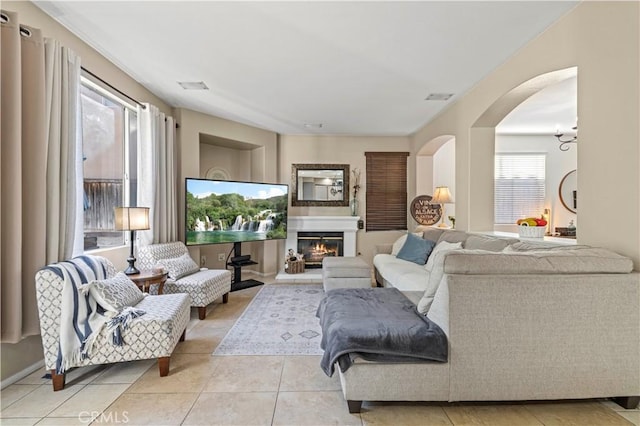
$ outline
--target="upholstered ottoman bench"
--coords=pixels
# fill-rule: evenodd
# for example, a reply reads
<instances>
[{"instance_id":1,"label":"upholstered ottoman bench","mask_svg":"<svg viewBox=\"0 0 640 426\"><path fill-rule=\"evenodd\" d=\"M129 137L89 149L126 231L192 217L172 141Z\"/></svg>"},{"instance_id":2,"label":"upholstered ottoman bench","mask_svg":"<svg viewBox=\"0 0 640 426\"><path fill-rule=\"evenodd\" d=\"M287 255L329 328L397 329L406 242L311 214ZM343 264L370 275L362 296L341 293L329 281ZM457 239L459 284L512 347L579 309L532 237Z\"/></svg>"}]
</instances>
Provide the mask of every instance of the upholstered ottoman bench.
<instances>
[{"instance_id":1,"label":"upholstered ottoman bench","mask_svg":"<svg viewBox=\"0 0 640 426\"><path fill-rule=\"evenodd\" d=\"M370 288L372 283L371 266L359 257L324 257L322 264L323 287L325 291L340 288Z\"/></svg>"}]
</instances>

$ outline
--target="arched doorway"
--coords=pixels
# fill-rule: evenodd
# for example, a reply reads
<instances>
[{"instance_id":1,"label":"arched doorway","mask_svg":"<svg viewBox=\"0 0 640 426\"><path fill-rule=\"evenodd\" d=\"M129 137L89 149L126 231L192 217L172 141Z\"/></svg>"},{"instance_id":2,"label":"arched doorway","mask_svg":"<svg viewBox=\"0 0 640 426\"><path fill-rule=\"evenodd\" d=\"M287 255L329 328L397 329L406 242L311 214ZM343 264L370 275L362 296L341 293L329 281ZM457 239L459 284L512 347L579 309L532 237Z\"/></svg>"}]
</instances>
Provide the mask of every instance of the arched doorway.
<instances>
[{"instance_id":1,"label":"arched doorway","mask_svg":"<svg viewBox=\"0 0 640 426\"><path fill-rule=\"evenodd\" d=\"M417 152L416 159L416 195L426 195L433 196L435 187L440 186L448 186L455 202L455 137L452 135L442 135L432 139L428 142ZM455 203L446 205L446 217L444 219L445 224L452 225L447 216L455 216Z\"/></svg>"},{"instance_id":2,"label":"arched doorway","mask_svg":"<svg viewBox=\"0 0 640 426\"><path fill-rule=\"evenodd\" d=\"M488 108L484 111L471 127L469 145L470 166L469 171L469 214L468 229L475 231L493 231L495 227L495 210L494 171L496 147L496 128L509 114L526 101L544 89L569 79L576 77L576 68L572 67L543 74L533 78L517 86L499 98ZM555 131L552 124L549 134ZM553 135L548 134L549 140L552 141ZM476 197L475 194L483 194Z\"/></svg>"},{"instance_id":3,"label":"arched doorway","mask_svg":"<svg viewBox=\"0 0 640 426\"><path fill-rule=\"evenodd\" d=\"M562 141L572 140L573 133L567 135L576 124L577 110L577 69L573 68L574 75L540 90L515 107L496 127L495 147L496 167L500 169L499 176L495 176L496 181L495 206L495 220L494 231L517 232L517 226L515 222L518 218L545 215L548 221L547 233L554 234L557 228L567 228L570 224L577 225L577 210L568 208L568 204L563 202L560 189L562 180L570 171L576 171L578 144L572 143L561 145L556 134L563 134ZM569 183L573 182L572 194L577 192L577 179L568 180L565 190L569 191ZM515 171L512 165L516 162L528 166ZM525 179L525 168L531 179Z\"/></svg>"}]
</instances>

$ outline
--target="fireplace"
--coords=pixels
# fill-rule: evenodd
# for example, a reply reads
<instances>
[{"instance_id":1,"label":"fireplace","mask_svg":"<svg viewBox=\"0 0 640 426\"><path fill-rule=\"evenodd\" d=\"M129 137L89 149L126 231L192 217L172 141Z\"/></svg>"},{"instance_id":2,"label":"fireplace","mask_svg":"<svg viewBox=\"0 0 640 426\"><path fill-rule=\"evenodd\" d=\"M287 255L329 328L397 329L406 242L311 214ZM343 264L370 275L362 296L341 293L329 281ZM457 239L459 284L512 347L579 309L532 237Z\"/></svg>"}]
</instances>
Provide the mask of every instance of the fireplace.
<instances>
[{"instance_id":1,"label":"fireplace","mask_svg":"<svg viewBox=\"0 0 640 426\"><path fill-rule=\"evenodd\" d=\"M343 256L344 252L344 232L325 232L314 231L310 232L297 232L297 252L303 254L306 268L321 268L323 258L329 256L333 257L338 256Z\"/></svg>"},{"instance_id":2,"label":"fireplace","mask_svg":"<svg viewBox=\"0 0 640 426\"><path fill-rule=\"evenodd\" d=\"M298 233L304 232L317 233L337 232L342 234L343 238L342 244L343 256L350 257L357 255L356 244L356 236L358 229L357 224L359 217L355 216L288 216L287 237L283 254L285 255L289 249L298 252ZM307 268L304 273L298 274L289 274L283 269L276 275L276 282L281 282L322 283L322 272L320 267L314 268L315 267Z\"/></svg>"}]
</instances>

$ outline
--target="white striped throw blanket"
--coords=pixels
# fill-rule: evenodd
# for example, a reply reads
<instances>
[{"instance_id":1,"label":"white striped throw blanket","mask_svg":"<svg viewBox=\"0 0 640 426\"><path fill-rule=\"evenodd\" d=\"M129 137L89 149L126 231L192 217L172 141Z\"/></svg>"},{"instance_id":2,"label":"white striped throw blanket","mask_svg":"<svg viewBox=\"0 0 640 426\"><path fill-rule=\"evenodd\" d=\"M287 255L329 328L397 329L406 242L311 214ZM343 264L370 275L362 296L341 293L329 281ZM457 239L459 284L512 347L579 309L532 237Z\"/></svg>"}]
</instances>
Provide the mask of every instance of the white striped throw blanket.
<instances>
[{"instance_id":1,"label":"white striped throw blanket","mask_svg":"<svg viewBox=\"0 0 640 426\"><path fill-rule=\"evenodd\" d=\"M50 265L44 268L52 271L64 281L62 296L60 324L60 336L58 354L56 365L57 374L62 374L69 368L80 363L84 359L90 357L96 339L105 324L113 333L113 344L122 346L121 328L126 327L130 319L141 315L145 312L134 308L125 308L117 316L105 315L105 311L87 291L81 287L95 280L106 279L106 269L99 259L93 256L80 256L70 260Z\"/></svg>"}]
</instances>

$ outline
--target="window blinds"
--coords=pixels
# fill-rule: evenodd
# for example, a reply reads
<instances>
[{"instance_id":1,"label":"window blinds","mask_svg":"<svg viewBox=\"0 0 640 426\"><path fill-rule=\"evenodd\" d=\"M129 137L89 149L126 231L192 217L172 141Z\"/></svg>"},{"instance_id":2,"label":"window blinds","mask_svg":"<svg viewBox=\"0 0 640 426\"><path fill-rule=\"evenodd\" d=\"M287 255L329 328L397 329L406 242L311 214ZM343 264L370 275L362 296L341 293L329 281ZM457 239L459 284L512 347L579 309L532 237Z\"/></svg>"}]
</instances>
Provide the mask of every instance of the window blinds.
<instances>
[{"instance_id":1,"label":"window blinds","mask_svg":"<svg viewBox=\"0 0 640 426\"><path fill-rule=\"evenodd\" d=\"M495 154L494 190L495 194L494 208L496 224L514 224L518 219L528 217L539 217L544 210L545 192L545 168L546 154L514 153L507 154Z\"/></svg>"},{"instance_id":2,"label":"window blinds","mask_svg":"<svg viewBox=\"0 0 640 426\"><path fill-rule=\"evenodd\" d=\"M366 231L401 230L407 230L407 164L408 152L365 152L366 160Z\"/></svg>"}]
</instances>

